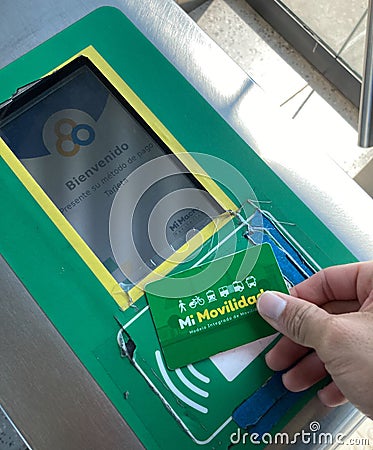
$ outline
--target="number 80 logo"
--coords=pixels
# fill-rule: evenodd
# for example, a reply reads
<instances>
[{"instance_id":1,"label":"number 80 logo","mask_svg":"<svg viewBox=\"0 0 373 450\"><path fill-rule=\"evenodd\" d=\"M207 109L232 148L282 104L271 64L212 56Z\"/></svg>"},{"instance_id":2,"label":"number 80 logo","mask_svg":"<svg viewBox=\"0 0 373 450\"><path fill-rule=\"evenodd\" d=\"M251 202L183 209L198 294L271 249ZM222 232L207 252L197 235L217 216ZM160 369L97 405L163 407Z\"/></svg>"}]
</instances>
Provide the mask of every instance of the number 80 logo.
<instances>
[{"instance_id":1,"label":"number 80 logo","mask_svg":"<svg viewBox=\"0 0 373 450\"><path fill-rule=\"evenodd\" d=\"M57 137L56 148L59 153L64 156L74 156L80 151L81 147L90 145L95 140L95 131L89 124L80 124L69 118L62 118L56 122L54 129L55 134Z\"/></svg>"}]
</instances>

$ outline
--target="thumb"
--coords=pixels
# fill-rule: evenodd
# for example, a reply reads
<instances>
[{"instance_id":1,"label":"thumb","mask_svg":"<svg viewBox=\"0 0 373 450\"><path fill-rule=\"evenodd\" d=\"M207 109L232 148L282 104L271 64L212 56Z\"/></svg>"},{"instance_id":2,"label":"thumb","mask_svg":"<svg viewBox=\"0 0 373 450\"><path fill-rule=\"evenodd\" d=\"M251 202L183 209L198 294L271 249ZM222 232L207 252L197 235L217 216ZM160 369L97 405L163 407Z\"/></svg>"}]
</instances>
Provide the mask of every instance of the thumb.
<instances>
[{"instance_id":1,"label":"thumb","mask_svg":"<svg viewBox=\"0 0 373 450\"><path fill-rule=\"evenodd\" d=\"M267 291L260 296L257 303L257 308L260 315L277 330L288 337L293 341L306 347L311 347L315 349L322 343L323 333L326 328L325 323L328 317L328 313L314 304L304 300L284 294L276 292Z\"/></svg>"}]
</instances>

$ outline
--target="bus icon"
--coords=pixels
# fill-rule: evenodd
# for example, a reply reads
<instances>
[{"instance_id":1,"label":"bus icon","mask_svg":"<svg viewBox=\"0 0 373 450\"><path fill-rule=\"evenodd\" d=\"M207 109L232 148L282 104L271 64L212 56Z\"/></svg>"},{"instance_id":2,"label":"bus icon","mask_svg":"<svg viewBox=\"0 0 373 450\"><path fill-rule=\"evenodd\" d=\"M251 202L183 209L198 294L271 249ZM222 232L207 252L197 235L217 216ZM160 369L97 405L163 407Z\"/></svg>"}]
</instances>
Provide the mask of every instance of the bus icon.
<instances>
[{"instance_id":1,"label":"bus icon","mask_svg":"<svg viewBox=\"0 0 373 450\"><path fill-rule=\"evenodd\" d=\"M244 290L244 286L242 282L240 281L234 281L232 284L234 291L235 292L242 292Z\"/></svg>"},{"instance_id":2,"label":"bus icon","mask_svg":"<svg viewBox=\"0 0 373 450\"><path fill-rule=\"evenodd\" d=\"M229 295L229 291L228 286L223 286L218 288L219 292L219 293L221 297L227 297Z\"/></svg>"},{"instance_id":3,"label":"bus icon","mask_svg":"<svg viewBox=\"0 0 373 450\"><path fill-rule=\"evenodd\" d=\"M245 279L246 285L247 283L248 288L256 287L257 283L256 282L256 278L253 276L249 276Z\"/></svg>"}]
</instances>

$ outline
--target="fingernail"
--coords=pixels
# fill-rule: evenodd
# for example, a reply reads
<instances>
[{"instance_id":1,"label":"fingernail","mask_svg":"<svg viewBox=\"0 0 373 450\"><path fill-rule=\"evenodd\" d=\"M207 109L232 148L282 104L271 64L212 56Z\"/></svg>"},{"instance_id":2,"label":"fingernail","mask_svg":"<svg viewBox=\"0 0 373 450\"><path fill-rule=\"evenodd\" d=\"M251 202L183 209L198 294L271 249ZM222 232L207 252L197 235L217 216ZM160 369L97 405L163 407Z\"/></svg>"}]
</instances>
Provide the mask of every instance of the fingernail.
<instances>
[{"instance_id":1,"label":"fingernail","mask_svg":"<svg viewBox=\"0 0 373 450\"><path fill-rule=\"evenodd\" d=\"M286 306L286 301L280 297L269 291L270 292L264 292L259 298L257 304L257 308L260 314L269 318L273 320L278 320L284 310Z\"/></svg>"}]
</instances>

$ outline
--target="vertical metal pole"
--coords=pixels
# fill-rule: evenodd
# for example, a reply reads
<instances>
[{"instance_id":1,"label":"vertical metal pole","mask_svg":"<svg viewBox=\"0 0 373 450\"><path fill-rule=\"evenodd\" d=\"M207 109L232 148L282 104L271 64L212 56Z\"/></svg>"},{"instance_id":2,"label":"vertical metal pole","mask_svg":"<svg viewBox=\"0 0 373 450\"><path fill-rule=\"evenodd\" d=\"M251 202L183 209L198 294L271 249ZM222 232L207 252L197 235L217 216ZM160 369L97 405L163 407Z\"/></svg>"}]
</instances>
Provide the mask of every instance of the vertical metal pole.
<instances>
[{"instance_id":1,"label":"vertical metal pole","mask_svg":"<svg viewBox=\"0 0 373 450\"><path fill-rule=\"evenodd\" d=\"M359 119L359 136L358 145L365 148L373 146L373 0L369 0L367 24L366 31L365 54L364 72L363 77L360 102Z\"/></svg>"}]
</instances>

